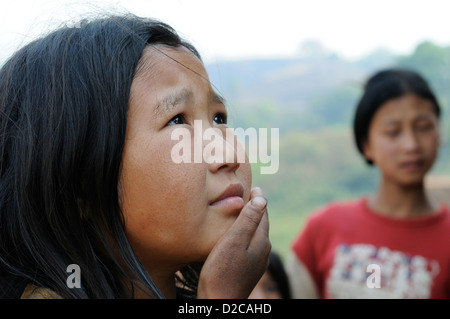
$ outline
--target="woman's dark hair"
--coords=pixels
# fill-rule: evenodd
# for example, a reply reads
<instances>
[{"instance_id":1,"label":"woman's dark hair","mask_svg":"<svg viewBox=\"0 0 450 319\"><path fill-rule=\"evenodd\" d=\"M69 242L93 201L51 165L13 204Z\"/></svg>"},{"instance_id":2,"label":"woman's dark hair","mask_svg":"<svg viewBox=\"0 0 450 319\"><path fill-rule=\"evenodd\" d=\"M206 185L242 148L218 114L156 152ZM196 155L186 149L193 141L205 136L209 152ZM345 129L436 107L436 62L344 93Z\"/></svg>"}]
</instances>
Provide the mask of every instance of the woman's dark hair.
<instances>
[{"instance_id":1,"label":"woman's dark hair","mask_svg":"<svg viewBox=\"0 0 450 319\"><path fill-rule=\"evenodd\" d=\"M364 92L357 106L353 126L355 142L360 153L364 156L363 145L367 141L370 125L374 115L381 106L389 100L401 97L407 94L413 94L432 102L436 115L440 118L440 107L436 98L426 81L421 75L414 71L401 69L389 69L380 71L372 76L365 85ZM373 165L372 160L366 159L366 161L369 165Z\"/></svg>"},{"instance_id":2,"label":"woman's dark hair","mask_svg":"<svg viewBox=\"0 0 450 319\"><path fill-rule=\"evenodd\" d=\"M279 290L283 299L291 299L291 294L289 281L283 264L281 259L279 255L275 252L271 251L269 255L269 260L268 271L270 275L277 284Z\"/></svg>"},{"instance_id":3,"label":"woman's dark hair","mask_svg":"<svg viewBox=\"0 0 450 319\"><path fill-rule=\"evenodd\" d=\"M0 298L19 298L26 284L51 289L64 298L132 298L136 281L155 298L163 297L132 249L125 234L118 189L122 152L124 147L128 104L131 84L145 47L161 44L176 47L183 46L200 58L198 52L189 44L183 41L171 27L158 21L129 15L120 15L83 21L75 27L63 27L25 46L14 54L3 66L0 73ZM81 271L81 288L69 288L66 281L69 275L66 268L71 264L77 264ZM198 270L187 268L182 277L188 294L195 295Z\"/></svg>"}]
</instances>

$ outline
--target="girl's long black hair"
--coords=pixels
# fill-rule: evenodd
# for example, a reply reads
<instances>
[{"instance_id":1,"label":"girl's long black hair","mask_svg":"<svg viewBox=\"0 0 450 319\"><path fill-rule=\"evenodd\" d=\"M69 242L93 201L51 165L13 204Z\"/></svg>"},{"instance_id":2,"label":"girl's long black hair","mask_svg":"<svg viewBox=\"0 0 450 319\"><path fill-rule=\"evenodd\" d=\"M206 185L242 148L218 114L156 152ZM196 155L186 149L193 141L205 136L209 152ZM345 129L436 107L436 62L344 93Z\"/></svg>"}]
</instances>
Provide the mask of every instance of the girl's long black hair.
<instances>
[{"instance_id":1,"label":"girl's long black hair","mask_svg":"<svg viewBox=\"0 0 450 319\"><path fill-rule=\"evenodd\" d=\"M131 84L144 48L158 44L185 47L199 57L198 52L189 44L183 41L171 27L158 21L128 14L83 21L73 27L64 27L28 44L14 54L0 69L0 298L19 298L27 284L50 289L65 298L133 298L133 283L137 282L155 298L163 297L132 249L125 234L118 188L121 161L125 138L128 105ZM182 277L187 294L194 296L198 271L189 267ZM81 272L81 288L69 288L67 266L77 263Z\"/></svg>"}]
</instances>

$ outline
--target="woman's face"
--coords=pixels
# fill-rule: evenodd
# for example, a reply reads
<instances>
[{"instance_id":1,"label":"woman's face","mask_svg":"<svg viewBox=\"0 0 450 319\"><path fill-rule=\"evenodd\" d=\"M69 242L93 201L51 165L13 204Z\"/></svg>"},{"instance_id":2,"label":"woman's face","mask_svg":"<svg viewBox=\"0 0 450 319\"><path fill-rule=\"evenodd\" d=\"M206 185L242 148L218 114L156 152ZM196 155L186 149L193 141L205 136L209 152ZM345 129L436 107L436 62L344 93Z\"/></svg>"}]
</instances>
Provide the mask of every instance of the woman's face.
<instances>
[{"instance_id":1,"label":"woman's face","mask_svg":"<svg viewBox=\"0 0 450 319\"><path fill-rule=\"evenodd\" d=\"M390 100L383 104L375 114L370 125L368 139L364 147L364 155L378 166L384 178L394 181L402 185L415 185L420 184L436 158L439 145L439 128L438 119L434 110L432 102L412 94L409 94L398 98Z\"/></svg>"},{"instance_id":2,"label":"woman's face","mask_svg":"<svg viewBox=\"0 0 450 319\"><path fill-rule=\"evenodd\" d=\"M222 100L213 89L209 81L207 73L201 61L185 48L170 48L162 45L157 47L148 47L144 51L141 61L143 67L132 82L128 112L126 139L122 160L120 187L121 206L124 214L126 233L136 253L147 268L162 266L177 269L183 265L204 260L218 240L233 223L245 203L249 200L251 184L251 172L249 163L237 163L233 145L225 142L226 110ZM224 135L224 155L221 163L209 163L207 151L199 163L176 163L171 155L174 145L185 146L185 150L198 148L198 130L194 135L194 121L201 121L203 132L208 128L218 128ZM176 139L171 137L173 131L182 128L191 135ZM211 141L200 141L202 150Z\"/></svg>"}]
</instances>

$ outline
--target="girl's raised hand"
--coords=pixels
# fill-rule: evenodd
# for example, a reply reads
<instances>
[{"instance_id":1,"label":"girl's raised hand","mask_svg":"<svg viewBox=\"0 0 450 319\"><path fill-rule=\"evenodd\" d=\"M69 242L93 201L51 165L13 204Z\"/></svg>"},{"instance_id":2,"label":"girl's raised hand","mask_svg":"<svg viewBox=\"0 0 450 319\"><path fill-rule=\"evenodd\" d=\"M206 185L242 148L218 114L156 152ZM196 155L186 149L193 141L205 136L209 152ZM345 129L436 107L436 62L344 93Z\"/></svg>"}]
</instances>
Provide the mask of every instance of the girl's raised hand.
<instances>
[{"instance_id":1,"label":"girl's raised hand","mask_svg":"<svg viewBox=\"0 0 450 319\"><path fill-rule=\"evenodd\" d=\"M244 207L234 223L230 228L217 243L213 249L205 262L200 275L197 298L202 299L211 298L218 299L222 298L231 299L240 299L247 298L265 271L268 265L268 258L271 248L271 244L269 238L269 227L267 211L267 201L260 188L255 188L251 190L250 200Z\"/></svg>"}]
</instances>

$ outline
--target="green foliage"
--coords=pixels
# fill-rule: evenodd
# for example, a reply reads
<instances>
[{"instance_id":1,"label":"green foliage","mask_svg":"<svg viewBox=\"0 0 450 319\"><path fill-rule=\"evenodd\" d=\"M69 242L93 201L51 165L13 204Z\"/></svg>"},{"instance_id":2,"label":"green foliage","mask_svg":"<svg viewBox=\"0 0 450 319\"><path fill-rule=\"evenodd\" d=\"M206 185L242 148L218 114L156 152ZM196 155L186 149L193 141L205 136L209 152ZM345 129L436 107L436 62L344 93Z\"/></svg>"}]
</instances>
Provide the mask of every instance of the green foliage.
<instances>
[{"instance_id":1,"label":"green foliage","mask_svg":"<svg viewBox=\"0 0 450 319\"><path fill-rule=\"evenodd\" d=\"M306 123L315 124L310 128L319 127L343 126L349 128L352 124L354 107L356 104L360 94L360 89L354 85L344 83L343 85L332 89L326 94L316 96L311 102L312 106L304 118Z\"/></svg>"},{"instance_id":2,"label":"green foliage","mask_svg":"<svg viewBox=\"0 0 450 319\"><path fill-rule=\"evenodd\" d=\"M429 82L438 95L448 98L450 93L449 90L450 84L450 47L441 47L429 42L425 42L417 46L412 55L400 57L398 63L399 67L409 68L420 72Z\"/></svg>"},{"instance_id":3,"label":"green foliage","mask_svg":"<svg viewBox=\"0 0 450 319\"><path fill-rule=\"evenodd\" d=\"M376 184L376 171L368 167L356 151L348 129L344 128L328 129L315 132L292 132L283 136L280 142L280 162L279 171L272 175L261 175L257 164L253 166L253 184L262 188L269 201L269 211L271 226L271 240L275 249L285 255L288 248L287 244L292 240L302 226L303 222L308 214L331 201L352 199L371 192Z\"/></svg>"}]
</instances>

